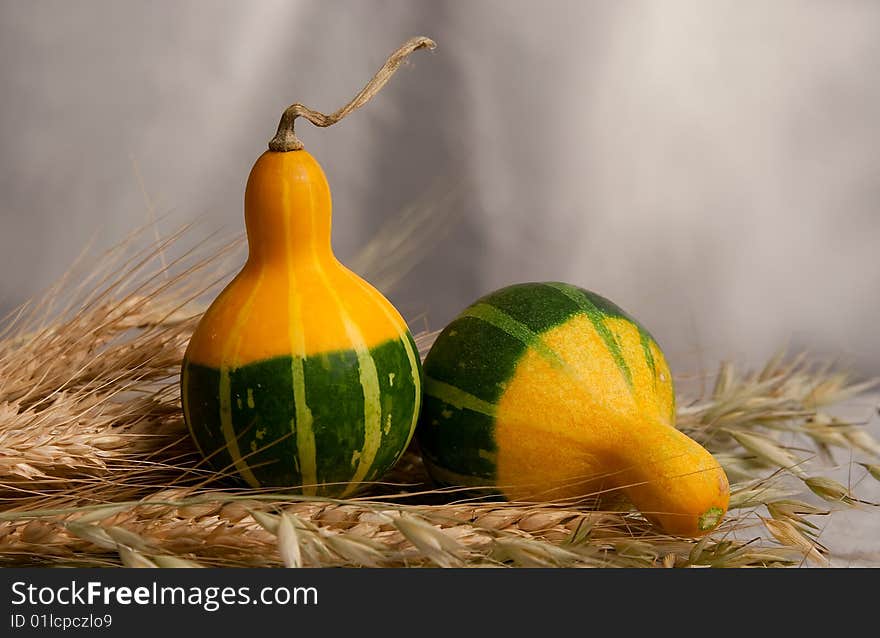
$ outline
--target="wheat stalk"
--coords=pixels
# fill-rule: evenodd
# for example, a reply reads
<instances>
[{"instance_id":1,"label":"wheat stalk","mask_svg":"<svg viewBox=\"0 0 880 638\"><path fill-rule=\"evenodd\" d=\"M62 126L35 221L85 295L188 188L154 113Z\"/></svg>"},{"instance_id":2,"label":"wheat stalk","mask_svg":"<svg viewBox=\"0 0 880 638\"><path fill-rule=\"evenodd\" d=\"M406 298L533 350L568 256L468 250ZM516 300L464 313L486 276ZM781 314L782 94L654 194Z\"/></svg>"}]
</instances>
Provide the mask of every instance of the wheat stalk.
<instances>
[{"instance_id":1,"label":"wheat stalk","mask_svg":"<svg viewBox=\"0 0 880 638\"><path fill-rule=\"evenodd\" d=\"M209 493L192 495L184 491L166 491L144 501L99 507L24 513L0 518L0 554L8 563L73 564L85 560L127 560L136 555L157 564L174 560L186 561L186 565L425 566L501 565L542 566L657 566L665 561L677 566L706 565L792 565L802 561L804 541L795 530L788 530L789 547L758 547L728 537L745 529L744 519L730 521L711 539L698 543L659 535L636 514L624 512L597 512L531 505L499 504L398 505L375 501L339 502L275 494L261 496ZM794 527L781 513L787 502L780 503L773 525ZM820 549L811 547L812 556L824 560ZM793 515L803 516L803 509L793 506Z\"/></svg>"}]
</instances>

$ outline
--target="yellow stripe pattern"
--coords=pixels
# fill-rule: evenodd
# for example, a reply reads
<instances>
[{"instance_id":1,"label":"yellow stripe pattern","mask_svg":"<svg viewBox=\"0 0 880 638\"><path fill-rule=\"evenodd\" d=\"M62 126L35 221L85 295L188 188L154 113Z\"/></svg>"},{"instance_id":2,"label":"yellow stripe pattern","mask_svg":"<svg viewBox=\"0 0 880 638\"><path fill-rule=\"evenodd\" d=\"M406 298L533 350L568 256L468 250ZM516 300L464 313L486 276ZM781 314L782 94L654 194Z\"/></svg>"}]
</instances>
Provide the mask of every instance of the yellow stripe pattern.
<instances>
[{"instance_id":1,"label":"yellow stripe pattern","mask_svg":"<svg viewBox=\"0 0 880 638\"><path fill-rule=\"evenodd\" d=\"M314 420L306 400L303 361L305 354L304 335L302 321L302 302L296 280L294 258L296 247L292 245L294 238L290 226L290 210L283 216L287 249L286 253L288 285L288 333L291 358L291 374L294 399L295 417L291 424L296 440L299 471L303 482L302 488L305 495L315 495L317 486L317 452L313 427ZM289 184L285 181L282 201L286 207L290 197Z\"/></svg>"},{"instance_id":2,"label":"yellow stripe pattern","mask_svg":"<svg viewBox=\"0 0 880 638\"><path fill-rule=\"evenodd\" d=\"M262 271L257 278L251 294L239 311L235 325L239 328L231 332L227 337L223 350L223 356L220 371L220 379L219 390L221 430L229 453L235 468L244 480L252 487L260 487L260 483L242 456L236 433L232 423L232 402L230 373L242 339L241 326L247 321L263 280Z\"/></svg>"}]
</instances>

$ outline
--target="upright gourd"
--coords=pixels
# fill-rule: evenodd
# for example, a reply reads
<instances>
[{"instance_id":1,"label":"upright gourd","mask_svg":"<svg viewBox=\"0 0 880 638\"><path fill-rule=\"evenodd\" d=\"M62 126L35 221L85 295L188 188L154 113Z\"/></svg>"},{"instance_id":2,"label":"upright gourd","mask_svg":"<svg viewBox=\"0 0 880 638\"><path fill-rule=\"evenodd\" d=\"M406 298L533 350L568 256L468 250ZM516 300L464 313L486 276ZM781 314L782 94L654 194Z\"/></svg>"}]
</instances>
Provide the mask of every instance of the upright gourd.
<instances>
[{"instance_id":1,"label":"upright gourd","mask_svg":"<svg viewBox=\"0 0 880 638\"><path fill-rule=\"evenodd\" d=\"M294 135L294 120L301 115L318 126L329 126L370 100L411 52L434 44L426 38L414 38L398 49L352 102L329 116L296 104L286 110L268 150L254 163L246 187L244 208L250 256L241 271L209 307L192 336L182 365L181 390L185 421L201 452L216 470L238 475L251 486L300 487L305 494L348 495L364 482L376 480L393 465L406 448L415 428L421 401L421 369L417 348L404 320L387 299L337 260L331 249L331 195L323 170Z\"/></svg>"},{"instance_id":2,"label":"upright gourd","mask_svg":"<svg viewBox=\"0 0 880 638\"><path fill-rule=\"evenodd\" d=\"M709 452L676 428L673 381L662 351L648 332L615 304L595 293L561 282L519 284L500 289L474 302L442 331L425 360L425 400L418 431L419 444L430 473L439 483L451 485L493 486L511 500L550 501L624 492L648 519L670 534L699 537L717 526L728 508L729 485L723 470Z\"/></svg>"}]
</instances>

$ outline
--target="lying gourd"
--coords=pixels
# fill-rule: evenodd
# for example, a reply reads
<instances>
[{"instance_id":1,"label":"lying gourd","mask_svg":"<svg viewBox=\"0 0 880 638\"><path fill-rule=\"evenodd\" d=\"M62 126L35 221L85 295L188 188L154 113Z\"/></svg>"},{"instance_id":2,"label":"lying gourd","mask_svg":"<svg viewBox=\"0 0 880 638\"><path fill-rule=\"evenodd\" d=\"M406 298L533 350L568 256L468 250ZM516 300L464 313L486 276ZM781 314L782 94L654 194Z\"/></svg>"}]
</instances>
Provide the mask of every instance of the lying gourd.
<instances>
[{"instance_id":1,"label":"lying gourd","mask_svg":"<svg viewBox=\"0 0 880 638\"><path fill-rule=\"evenodd\" d=\"M305 494L348 495L364 482L378 479L404 452L414 432L421 403L421 370L418 350L403 318L386 298L338 261L331 250L331 194L325 175L314 157L304 150L292 127L299 116L326 127L365 103L385 82L410 52L434 44L426 38L416 38L400 48L356 99L329 117L296 104L285 111L276 136L251 170L245 193L245 214L249 251L245 266L210 306L199 323L186 350L181 375L182 402L186 423L201 452L216 470L235 474L252 486L300 487Z\"/></svg>"},{"instance_id":2,"label":"lying gourd","mask_svg":"<svg viewBox=\"0 0 880 638\"><path fill-rule=\"evenodd\" d=\"M552 501L622 491L644 516L667 533L691 537L701 535L718 526L728 508L729 490L726 474L707 450L675 428L675 398L672 378L662 351L646 330L614 304L600 296L568 284L551 282L518 284L490 293L466 309L440 333L424 362L425 398L417 436L430 475L443 485L494 486L509 500Z\"/></svg>"}]
</instances>

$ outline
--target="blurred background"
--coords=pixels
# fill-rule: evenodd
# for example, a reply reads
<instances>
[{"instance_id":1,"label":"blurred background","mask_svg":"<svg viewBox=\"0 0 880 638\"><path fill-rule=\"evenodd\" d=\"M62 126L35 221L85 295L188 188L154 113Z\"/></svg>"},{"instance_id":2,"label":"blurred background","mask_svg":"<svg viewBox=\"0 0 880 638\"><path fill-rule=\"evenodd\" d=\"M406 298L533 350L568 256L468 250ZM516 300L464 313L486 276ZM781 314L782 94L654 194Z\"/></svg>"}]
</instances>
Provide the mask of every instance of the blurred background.
<instances>
[{"instance_id":1,"label":"blurred background","mask_svg":"<svg viewBox=\"0 0 880 638\"><path fill-rule=\"evenodd\" d=\"M438 41L436 52L418 52L373 102L330 130L300 124L298 134L327 172L334 198L334 243L339 257L348 264L368 240L407 210L428 211L429 235L417 264L387 294L416 327L439 328L479 295L512 282L555 279L575 283L609 297L642 321L665 348L673 369L684 374L713 369L722 358L755 365L783 345L835 358L865 374L880 373L880 21L880 3L869 0L488 1L223 1L1 0L0 13L0 310L7 311L56 280L92 238L97 249L114 244L156 213L162 233L194 220L197 234L242 231L242 197L249 169L274 132L281 111L295 100L327 112L344 105L401 42L420 33Z\"/></svg>"}]
</instances>

